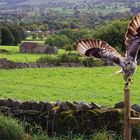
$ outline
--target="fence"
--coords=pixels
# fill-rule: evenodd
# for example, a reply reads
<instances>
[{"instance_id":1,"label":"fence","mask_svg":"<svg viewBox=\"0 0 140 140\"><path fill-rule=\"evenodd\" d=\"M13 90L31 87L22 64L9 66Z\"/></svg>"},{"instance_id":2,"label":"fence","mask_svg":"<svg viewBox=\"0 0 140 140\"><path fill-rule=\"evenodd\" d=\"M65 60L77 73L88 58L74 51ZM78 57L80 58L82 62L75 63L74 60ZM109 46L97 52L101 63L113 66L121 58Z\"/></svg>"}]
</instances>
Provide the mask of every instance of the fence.
<instances>
[{"instance_id":1,"label":"fence","mask_svg":"<svg viewBox=\"0 0 140 140\"><path fill-rule=\"evenodd\" d=\"M124 111L124 139L127 140L131 140L131 125L140 124L140 118L131 117L131 98L130 89L126 88L124 88L124 104L125 102Z\"/></svg>"}]
</instances>

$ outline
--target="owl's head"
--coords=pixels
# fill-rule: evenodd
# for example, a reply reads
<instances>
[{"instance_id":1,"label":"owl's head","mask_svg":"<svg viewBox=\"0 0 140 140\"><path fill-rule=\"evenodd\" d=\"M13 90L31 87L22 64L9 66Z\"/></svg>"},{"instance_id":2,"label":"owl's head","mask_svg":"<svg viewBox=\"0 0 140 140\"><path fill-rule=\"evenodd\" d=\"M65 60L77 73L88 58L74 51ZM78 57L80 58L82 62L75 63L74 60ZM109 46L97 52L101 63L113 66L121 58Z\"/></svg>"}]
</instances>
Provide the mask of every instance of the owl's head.
<instances>
[{"instance_id":1,"label":"owl's head","mask_svg":"<svg viewBox=\"0 0 140 140\"><path fill-rule=\"evenodd\" d=\"M137 64L136 62L125 60L123 64L122 71L126 74L134 75L133 74L135 73Z\"/></svg>"}]
</instances>

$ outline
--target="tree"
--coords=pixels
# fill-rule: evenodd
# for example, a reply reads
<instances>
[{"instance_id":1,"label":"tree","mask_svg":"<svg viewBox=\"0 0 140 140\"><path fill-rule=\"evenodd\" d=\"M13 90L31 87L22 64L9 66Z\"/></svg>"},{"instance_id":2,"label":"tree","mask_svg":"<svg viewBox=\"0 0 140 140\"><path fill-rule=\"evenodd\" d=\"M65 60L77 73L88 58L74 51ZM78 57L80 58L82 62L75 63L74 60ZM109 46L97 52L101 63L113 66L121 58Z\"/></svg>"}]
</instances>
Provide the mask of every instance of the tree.
<instances>
[{"instance_id":1,"label":"tree","mask_svg":"<svg viewBox=\"0 0 140 140\"><path fill-rule=\"evenodd\" d=\"M14 41L13 45L18 45L20 43L22 43L20 42L26 38L25 30L24 32L23 28L16 24L14 24L5 22L1 24L3 25L1 26L7 27L10 31L11 32L13 37L14 37Z\"/></svg>"},{"instance_id":2,"label":"tree","mask_svg":"<svg viewBox=\"0 0 140 140\"><path fill-rule=\"evenodd\" d=\"M32 35L32 40L36 40L37 39L37 35L38 34L34 33Z\"/></svg>"},{"instance_id":3,"label":"tree","mask_svg":"<svg viewBox=\"0 0 140 140\"><path fill-rule=\"evenodd\" d=\"M125 50L125 43L124 45L125 39L125 34L127 30L128 22L127 20L116 20L114 21L113 21L102 26L93 31L92 37L98 39L100 39L107 42L113 47L114 47L120 51L120 52L124 52Z\"/></svg>"},{"instance_id":4,"label":"tree","mask_svg":"<svg viewBox=\"0 0 140 140\"><path fill-rule=\"evenodd\" d=\"M1 45L13 45L15 40L15 39L12 34L8 27L4 26L2 26L1 29Z\"/></svg>"},{"instance_id":5,"label":"tree","mask_svg":"<svg viewBox=\"0 0 140 140\"><path fill-rule=\"evenodd\" d=\"M15 40L14 41L13 45L18 45L22 40L21 36L20 35L20 31L19 27L12 25L14 26L9 26L9 28Z\"/></svg>"},{"instance_id":6,"label":"tree","mask_svg":"<svg viewBox=\"0 0 140 140\"><path fill-rule=\"evenodd\" d=\"M1 25L0 27L0 45L1 43Z\"/></svg>"},{"instance_id":7,"label":"tree","mask_svg":"<svg viewBox=\"0 0 140 140\"><path fill-rule=\"evenodd\" d=\"M50 36L46 39L45 44L47 44L53 47L54 45L55 47L54 38L53 36Z\"/></svg>"},{"instance_id":8,"label":"tree","mask_svg":"<svg viewBox=\"0 0 140 140\"><path fill-rule=\"evenodd\" d=\"M60 48L64 48L65 45L69 45L70 43L70 41L68 37L64 35L53 35L49 37L48 37L46 41L45 40L45 44L47 44L54 47Z\"/></svg>"},{"instance_id":9,"label":"tree","mask_svg":"<svg viewBox=\"0 0 140 140\"><path fill-rule=\"evenodd\" d=\"M70 43L70 42L67 36L63 35L59 35L61 36L57 35L55 39L54 37L55 46L58 48L64 48L65 45L69 45Z\"/></svg>"},{"instance_id":10,"label":"tree","mask_svg":"<svg viewBox=\"0 0 140 140\"><path fill-rule=\"evenodd\" d=\"M68 37L71 43L72 44L76 42L78 40L84 38L89 38L91 35L89 31L91 30L85 29L64 29L60 30L61 31L57 34L60 35L64 35Z\"/></svg>"}]
</instances>

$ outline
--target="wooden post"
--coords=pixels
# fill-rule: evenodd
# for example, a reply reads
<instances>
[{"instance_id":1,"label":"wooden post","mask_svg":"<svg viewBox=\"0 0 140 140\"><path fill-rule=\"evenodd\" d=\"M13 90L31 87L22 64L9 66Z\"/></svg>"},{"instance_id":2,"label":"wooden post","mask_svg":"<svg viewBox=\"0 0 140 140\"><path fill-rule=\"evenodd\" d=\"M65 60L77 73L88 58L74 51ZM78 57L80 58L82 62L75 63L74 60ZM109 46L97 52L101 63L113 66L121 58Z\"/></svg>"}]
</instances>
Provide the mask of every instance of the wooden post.
<instances>
[{"instance_id":1,"label":"wooden post","mask_svg":"<svg viewBox=\"0 0 140 140\"><path fill-rule=\"evenodd\" d=\"M131 110L130 95L130 90L128 88L124 88L124 105L125 103L124 108L124 140L131 140L131 125L129 121L130 121Z\"/></svg>"},{"instance_id":2,"label":"wooden post","mask_svg":"<svg viewBox=\"0 0 140 140\"><path fill-rule=\"evenodd\" d=\"M129 121L130 124L136 125L140 124L140 118L131 117Z\"/></svg>"}]
</instances>

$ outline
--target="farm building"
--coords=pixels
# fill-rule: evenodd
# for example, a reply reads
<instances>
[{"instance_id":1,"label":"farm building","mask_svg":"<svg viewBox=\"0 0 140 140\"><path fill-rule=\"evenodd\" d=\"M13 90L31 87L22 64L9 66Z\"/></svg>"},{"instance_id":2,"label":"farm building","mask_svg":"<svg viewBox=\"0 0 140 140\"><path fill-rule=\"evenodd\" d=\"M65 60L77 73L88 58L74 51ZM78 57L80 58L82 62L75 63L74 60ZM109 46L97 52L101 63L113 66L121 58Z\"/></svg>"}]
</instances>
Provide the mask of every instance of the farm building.
<instances>
[{"instance_id":1,"label":"farm building","mask_svg":"<svg viewBox=\"0 0 140 140\"><path fill-rule=\"evenodd\" d=\"M20 47L20 52L23 53L29 53L44 54L54 54L58 53L58 49L55 47L50 47L49 45L45 45L32 42L25 42L21 44Z\"/></svg>"}]
</instances>

